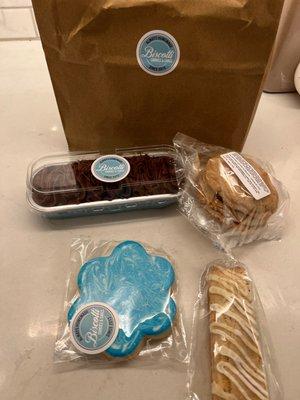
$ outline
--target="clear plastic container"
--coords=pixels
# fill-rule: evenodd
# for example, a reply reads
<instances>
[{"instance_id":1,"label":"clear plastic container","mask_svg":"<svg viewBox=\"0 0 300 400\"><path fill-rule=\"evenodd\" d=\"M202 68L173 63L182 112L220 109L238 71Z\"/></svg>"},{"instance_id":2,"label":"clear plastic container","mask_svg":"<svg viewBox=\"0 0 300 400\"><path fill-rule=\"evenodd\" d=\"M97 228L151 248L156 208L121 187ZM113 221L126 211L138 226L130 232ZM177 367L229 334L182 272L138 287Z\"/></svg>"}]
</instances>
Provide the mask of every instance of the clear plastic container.
<instances>
[{"instance_id":1,"label":"clear plastic container","mask_svg":"<svg viewBox=\"0 0 300 400\"><path fill-rule=\"evenodd\" d=\"M178 194L178 188L175 171L175 153L173 147L165 145L139 148L116 149L113 155L99 152L85 153L75 152L45 156L34 161L29 166L27 176L27 199L30 206L33 210L46 217L59 218L126 211L148 208L160 208L176 202Z\"/></svg>"}]
</instances>

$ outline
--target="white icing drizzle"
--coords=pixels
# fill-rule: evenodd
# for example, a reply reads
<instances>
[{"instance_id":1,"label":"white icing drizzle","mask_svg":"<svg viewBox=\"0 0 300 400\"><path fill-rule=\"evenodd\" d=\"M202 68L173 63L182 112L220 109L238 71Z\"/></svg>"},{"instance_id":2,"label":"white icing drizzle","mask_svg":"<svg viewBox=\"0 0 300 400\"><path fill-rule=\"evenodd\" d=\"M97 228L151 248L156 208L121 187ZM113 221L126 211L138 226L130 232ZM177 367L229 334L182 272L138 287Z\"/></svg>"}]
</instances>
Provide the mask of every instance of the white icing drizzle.
<instances>
[{"instance_id":1,"label":"white icing drizzle","mask_svg":"<svg viewBox=\"0 0 300 400\"><path fill-rule=\"evenodd\" d=\"M217 267L218 271L224 275L231 277L234 277L234 279L240 281L241 284L245 284L245 281L246 275L241 275L241 273L229 268L225 269L221 267Z\"/></svg>"},{"instance_id":2,"label":"white icing drizzle","mask_svg":"<svg viewBox=\"0 0 300 400\"><path fill-rule=\"evenodd\" d=\"M228 341L232 343L239 351L243 356L248 363L263 377L261 378L265 378L265 375L262 369L258 368L243 348L237 341L225 332L222 330L211 327L210 331L214 334L221 336L224 341ZM252 350L256 349L255 350L255 351L258 355L259 353L257 348L252 349L250 348ZM249 347L249 342L245 344Z\"/></svg>"},{"instance_id":3,"label":"white icing drizzle","mask_svg":"<svg viewBox=\"0 0 300 400\"><path fill-rule=\"evenodd\" d=\"M256 379L264 383L265 379L264 375L262 376L258 374L259 370L261 373L261 370L251 363L252 368L248 366L248 364L244 361L241 358L237 353L230 349L226 346L220 346L218 349L218 354L220 354L230 358L234 361L238 368L239 366L243 368ZM253 381L253 385L256 386L257 382Z\"/></svg>"},{"instance_id":4,"label":"white icing drizzle","mask_svg":"<svg viewBox=\"0 0 300 400\"><path fill-rule=\"evenodd\" d=\"M244 335L243 335L241 331L235 328L233 328L223 323L219 322L214 322L210 324L211 330L212 330L214 326L218 328L222 328L234 334L240 338L246 346L247 346L253 351L259 355L260 355L260 352L256 345L255 347Z\"/></svg>"},{"instance_id":5,"label":"white icing drizzle","mask_svg":"<svg viewBox=\"0 0 300 400\"><path fill-rule=\"evenodd\" d=\"M216 303L210 305L210 309L211 311L215 311L217 314L216 318L218 319L219 318L223 315L227 316L235 320L240 326L248 335L256 344L256 336L258 336L258 332L257 329L250 325L248 321L243 318L238 316L237 314L226 307L220 305Z\"/></svg>"},{"instance_id":6,"label":"white icing drizzle","mask_svg":"<svg viewBox=\"0 0 300 400\"><path fill-rule=\"evenodd\" d=\"M214 274L212 273L208 275L208 280L212 280L223 285L226 289L231 290L232 290L232 286L245 297L247 298L250 296L246 287L242 287L238 286L237 282L234 281L230 278L225 277Z\"/></svg>"},{"instance_id":7,"label":"white icing drizzle","mask_svg":"<svg viewBox=\"0 0 300 400\"><path fill-rule=\"evenodd\" d=\"M232 333L240 338L244 344L250 348L255 353L259 355L260 355L260 352L258 348L249 341L246 336L242 334L242 332L237 329L222 323L223 322L212 322L210 326L212 332L215 325L217 328L221 328L226 330Z\"/></svg>"},{"instance_id":8,"label":"white icing drizzle","mask_svg":"<svg viewBox=\"0 0 300 400\"><path fill-rule=\"evenodd\" d=\"M227 300L237 308L239 312L246 316L246 318L252 322L253 324L257 324L256 323L255 319L251 316L255 315L253 309L249 303L246 299L242 299L242 300L235 295L218 286L211 286L208 291L212 294L216 294L221 296Z\"/></svg>"},{"instance_id":9,"label":"white icing drizzle","mask_svg":"<svg viewBox=\"0 0 300 400\"><path fill-rule=\"evenodd\" d=\"M224 361L220 361L217 365L218 371L223 374L231 381L232 381L242 394L246 400L253 400L253 396L249 397L247 393L237 380L234 375L237 375L239 378L251 392L255 394L259 399L264 400L268 400L268 394L266 390L260 387L260 390L253 386L249 378L244 377L245 373L242 369L238 372L237 368L230 363ZM243 371L243 373L239 372Z\"/></svg>"},{"instance_id":10,"label":"white icing drizzle","mask_svg":"<svg viewBox=\"0 0 300 400\"><path fill-rule=\"evenodd\" d=\"M210 323L210 333L220 336L224 343L215 342L214 351L214 357L220 356L222 357L216 364L217 371L225 376L238 390L245 400L254 400L254 397L260 400L269 400L267 388L266 377L261 362L255 363L252 359L249 351L254 352L261 359L261 353L258 341L259 333L257 329L257 323L254 310L251 301L251 293L247 284L248 276L225 268L217 267L217 269L208 274L207 278L211 283L209 289L209 294L219 296L226 300L221 301L222 304L218 304L218 296L214 303L210 305L210 310L215 312L215 321ZM212 382L212 393L225 400L239 400L233 393L225 392L222 387L215 382ZM237 322L236 326L228 325L223 317L227 317Z\"/></svg>"},{"instance_id":11,"label":"white icing drizzle","mask_svg":"<svg viewBox=\"0 0 300 400\"><path fill-rule=\"evenodd\" d=\"M236 301L244 308L245 308L250 315L255 315L252 304L249 300L249 299L242 297L243 298L239 298L236 294L232 293L232 287L226 288L227 289L222 288L219 286L211 286L213 287L217 287L217 288L222 290L224 294L226 291L226 295L233 296L234 296Z\"/></svg>"}]
</instances>

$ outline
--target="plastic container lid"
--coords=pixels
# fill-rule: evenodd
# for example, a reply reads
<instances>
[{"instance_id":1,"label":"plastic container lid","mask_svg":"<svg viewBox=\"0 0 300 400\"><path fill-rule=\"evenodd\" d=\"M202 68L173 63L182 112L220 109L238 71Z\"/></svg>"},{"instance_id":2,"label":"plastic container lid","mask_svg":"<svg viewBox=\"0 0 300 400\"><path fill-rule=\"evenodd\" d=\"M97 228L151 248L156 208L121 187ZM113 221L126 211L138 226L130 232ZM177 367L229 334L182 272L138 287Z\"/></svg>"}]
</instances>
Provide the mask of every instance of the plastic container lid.
<instances>
[{"instance_id":1,"label":"plastic container lid","mask_svg":"<svg viewBox=\"0 0 300 400\"><path fill-rule=\"evenodd\" d=\"M147 147L116 150L114 154L102 154L98 152L88 153L68 153L43 157L35 161L29 166L27 178L27 189L33 201L38 205L44 207L53 207L65 205L86 203L129 198L165 194L178 194L178 189L175 168L175 153L172 146L164 146L154 147Z\"/></svg>"}]
</instances>

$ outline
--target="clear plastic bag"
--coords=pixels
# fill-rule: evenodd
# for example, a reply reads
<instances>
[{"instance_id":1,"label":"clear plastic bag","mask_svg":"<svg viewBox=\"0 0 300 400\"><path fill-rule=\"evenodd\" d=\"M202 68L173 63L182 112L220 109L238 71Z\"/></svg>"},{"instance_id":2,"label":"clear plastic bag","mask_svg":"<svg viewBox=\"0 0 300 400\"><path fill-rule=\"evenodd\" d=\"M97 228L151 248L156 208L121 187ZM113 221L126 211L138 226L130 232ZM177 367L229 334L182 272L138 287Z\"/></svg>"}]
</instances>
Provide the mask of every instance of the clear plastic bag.
<instances>
[{"instance_id":1,"label":"clear plastic bag","mask_svg":"<svg viewBox=\"0 0 300 400\"><path fill-rule=\"evenodd\" d=\"M146 245L132 241L115 242L111 241L94 242L90 237L76 238L71 247L71 270L67 282L67 290L55 347L54 362L59 363L73 361L95 362L101 365L109 365L115 362L126 361L134 359L148 361L157 365L157 361L177 361L183 365L188 361L185 332L176 299L177 291L174 263L163 251L157 251Z\"/></svg>"},{"instance_id":2,"label":"clear plastic bag","mask_svg":"<svg viewBox=\"0 0 300 400\"><path fill-rule=\"evenodd\" d=\"M257 240L273 240L281 238L282 233L289 206L289 197L285 188L274 176L271 166L267 163L249 156L240 154L221 147L205 144L185 135L178 133L174 139L174 145L178 155L177 173L180 189L179 206L181 211L189 220L192 224L207 236L219 247L226 250Z\"/></svg>"},{"instance_id":3,"label":"clear plastic bag","mask_svg":"<svg viewBox=\"0 0 300 400\"><path fill-rule=\"evenodd\" d=\"M263 310L257 291L246 267L238 261L228 256L214 261L207 266L201 278L198 297L194 307L191 353L188 374L188 390L187 399L192 400L238 400L283 400L281 388L278 382L278 373L274 361L274 353L271 346Z\"/></svg>"}]
</instances>

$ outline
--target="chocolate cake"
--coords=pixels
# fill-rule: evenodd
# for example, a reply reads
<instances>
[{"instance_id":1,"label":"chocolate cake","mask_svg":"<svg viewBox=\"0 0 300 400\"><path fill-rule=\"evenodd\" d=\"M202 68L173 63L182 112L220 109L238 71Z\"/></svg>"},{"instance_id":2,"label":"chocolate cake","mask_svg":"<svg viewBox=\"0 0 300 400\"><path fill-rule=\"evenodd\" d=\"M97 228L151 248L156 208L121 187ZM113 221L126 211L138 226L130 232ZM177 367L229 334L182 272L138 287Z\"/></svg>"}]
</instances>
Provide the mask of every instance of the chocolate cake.
<instances>
[{"instance_id":1,"label":"chocolate cake","mask_svg":"<svg viewBox=\"0 0 300 400\"><path fill-rule=\"evenodd\" d=\"M86 160L80 160L73 162L61 164L56 164L43 167L34 174L32 181L32 198L39 205L45 207L51 207L99 201L113 200L117 199L165 194L176 194L178 190L173 157L167 156L161 156L157 155L153 156L143 154L127 157L126 158L130 164L130 171L126 178L119 182L109 183L103 182L94 177L91 171L91 167L94 159Z\"/></svg>"}]
</instances>

